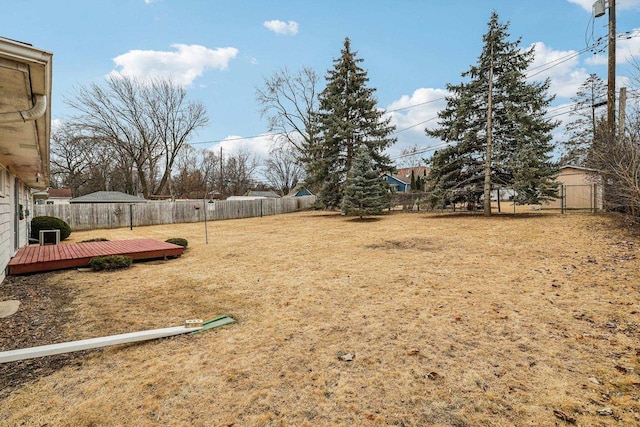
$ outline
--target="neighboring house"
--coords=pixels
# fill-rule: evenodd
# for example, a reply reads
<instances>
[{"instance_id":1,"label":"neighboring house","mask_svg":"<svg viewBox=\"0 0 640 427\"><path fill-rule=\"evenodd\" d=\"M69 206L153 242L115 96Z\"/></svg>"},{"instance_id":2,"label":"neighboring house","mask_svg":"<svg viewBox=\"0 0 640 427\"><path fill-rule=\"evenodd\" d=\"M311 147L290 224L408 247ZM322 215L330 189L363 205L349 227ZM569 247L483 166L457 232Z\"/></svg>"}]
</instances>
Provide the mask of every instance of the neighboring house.
<instances>
[{"instance_id":1,"label":"neighboring house","mask_svg":"<svg viewBox=\"0 0 640 427\"><path fill-rule=\"evenodd\" d=\"M392 175L388 173L383 173L382 177L389 185L394 191L399 192L411 192L411 180L401 176L396 175Z\"/></svg>"},{"instance_id":2,"label":"neighboring house","mask_svg":"<svg viewBox=\"0 0 640 427\"><path fill-rule=\"evenodd\" d=\"M228 201L237 201L256 200L267 199L267 197L261 196L230 196L225 199Z\"/></svg>"},{"instance_id":3,"label":"neighboring house","mask_svg":"<svg viewBox=\"0 0 640 427\"><path fill-rule=\"evenodd\" d=\"M45 204L49 205L52 204L69 204L72 197L72 192L70 188L64 188L58 189L50 188L45 191L39 191L33 194L34 199L36 204L40 205Z\"/></svg>"},{"instance_id":4,"label":"neighboring house","mask_svg":"<svg viewBox=\"0 0 640 427\"><path fill-rule=\"evenodd\" d=\"M296 197L311 196L315 195L313 193L301 184L297 184L286 196L287 197Z\"/></svg>"},{"instance_id":5,"label":"neighboring house","mask_svg":"<svg viewBox=\"0 0 640 427\"><path fill-rule=\"evenodd\" d=\"M563 209L590 210L595 211L603 209L603 181L602 176L598 170L577 166L567 165L560 168L560 172L556 180L560 184L559 193L561 197L555 200L542 205L542 209Z\"/></svg>"},{"instance_id":6,"label":"neighboring house","mask_svg":"<svg viewBox=\"0 0 640 427\"><path fill-rule=\"evenodd\" d=\"M82 204L105 203L125 203L129 204L136 203L147 203L147 200L139 197L116 191L99 191L71 199L68 203L73 204Z\"/></svg>"},{"instance_id":7,"label":"neighboring house","mask_svg":"<svg viewBox=\"0 0 640 427\"><path fill-rule=\"evenodd\" d=\"M263 198L278 198L282 197L273 191L248 191L246 195L244 195L248 197Z\"/></svg>"},{"instance_id":8,"label":"neighboring house","mask_svg":"<svg viewBox=\"0 0 640 427\"><path fill-rule=\"evenodd\" d=\"M52 54L27 44L0 37L0 279L4 279L6 266L11 258L20 247L28 245L29 222L32 209L32 189L47 189L50 180L49 159L49 143L51 127L51 112Z\"/></svg>"},{"instance_id":9,"label":"neighboring house","mask_svg":"<svg viewBox=\"0 0 640 427\"><path fill-rule=\"evenodd\" d=\"M497 201L498 199L498 194L499 196L501 201L511 201L516 197L517 193L515 190L508 188L498 188L500 189L495 189L491 191L491 200L493 201ZM482 197L482 201L484 199L483 195Z\"/></svg>"},{"instance_id":10,"label":"neighboring house","mask_svg":"<svg viewBox=\"0 0 640 427\"><path fill-rule=\"evenodd\" d=\"M416 180L419 177L425 178L429 173L430 169L424 166L418 166L420 167L405 168L397 169L395 175L404 179L408 179L410 183L412 171Z\"/></svg>"}]
</instances>

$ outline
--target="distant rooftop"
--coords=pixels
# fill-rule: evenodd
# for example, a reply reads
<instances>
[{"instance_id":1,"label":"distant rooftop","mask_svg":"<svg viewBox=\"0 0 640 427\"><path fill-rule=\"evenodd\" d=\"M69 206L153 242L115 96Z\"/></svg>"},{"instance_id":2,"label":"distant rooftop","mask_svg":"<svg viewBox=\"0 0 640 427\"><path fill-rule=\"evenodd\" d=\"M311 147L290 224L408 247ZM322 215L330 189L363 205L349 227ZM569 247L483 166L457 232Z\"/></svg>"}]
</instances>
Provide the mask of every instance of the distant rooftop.
<instances>
[{"instance_id":1,"label":"distant rooftop","mask_svg":"<svg viewBox=\"0 0 640 427\"><path fill-rule=\"evenodd\" d=\"M71 199L70 203L74 204L75 203L145 203L148 201L139 197L120 192L110 191L99 191Z\"/></svg>"}]
</instances>

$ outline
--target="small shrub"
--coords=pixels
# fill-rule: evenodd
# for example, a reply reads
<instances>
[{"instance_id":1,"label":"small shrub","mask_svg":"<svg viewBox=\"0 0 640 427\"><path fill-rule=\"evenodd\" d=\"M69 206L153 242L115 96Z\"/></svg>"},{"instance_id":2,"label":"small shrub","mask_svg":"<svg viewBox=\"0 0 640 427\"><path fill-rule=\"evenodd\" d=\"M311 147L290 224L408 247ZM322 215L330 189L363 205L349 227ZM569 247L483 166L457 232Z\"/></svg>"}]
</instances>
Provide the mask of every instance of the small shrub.
<instances>
[{"instance_id":1,"label":"small shrub","mask_svg":"<svg viewBox=\"0 0 640 427\"><path fill-rule=\"evenodd\" d=\"M95 257L90 260L89 265L90 268L95 271L108 270L113 270L129 268L132 263L132 258L127 256L117 255L111 255L107 256Z\"/></svg>"},{"instance_id":2,"label":"small shrub","mask_svg":"<svg viewBox=\"0 0 640 427\"><path fill-rule=\"evenodd\" d=\"M188 246L188 242L186 239L182 238L170 238L166 240L165 241L165 242L170 243L181 246L185 248Z\"/></svg>"},{"instance_id":3,"label":"small shrub","mask_svg":"<svg viewBox=\"0 0 640 427\"><path fill-rule=\"evenodd\" d=\"M60 230L60 241L67 239L71 234L71 228L66 222L61 219L56 217L46 216L36 216L31 221L31 237L35 239L39 239L39 234L40 230Z\"/></svg>"},{"instance_id":4,"label":"small shrub","mask_svg":"<svg viewBox=\"0 0 640 427\"><path fill-rule=\"evenodd\" d=\"M83 240L78 243L96 242L100 242L109 241L109 239L105 238L93 238L91 239Z\"/></svg>"}]
</instances>

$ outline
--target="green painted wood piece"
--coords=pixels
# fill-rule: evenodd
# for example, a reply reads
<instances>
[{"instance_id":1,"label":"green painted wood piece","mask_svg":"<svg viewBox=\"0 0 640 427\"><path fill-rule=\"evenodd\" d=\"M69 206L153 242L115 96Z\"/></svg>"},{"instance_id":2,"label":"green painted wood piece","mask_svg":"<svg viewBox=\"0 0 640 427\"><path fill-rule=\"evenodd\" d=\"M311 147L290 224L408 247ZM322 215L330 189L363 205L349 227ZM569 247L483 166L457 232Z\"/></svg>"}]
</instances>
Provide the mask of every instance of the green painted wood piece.
<instances>
[{"instance_id":1,"label":"green painted wood piece","mask_svg":"<svg viewBox=\"0 0 640 427\"><path fill-rule=\"evenodd\" d=\"M223 315L207 321L203 323L203 327L191 333L194 334L200 333L214 328L236 322L236 320L230 317Z\"/></svg>"}]
</instances>

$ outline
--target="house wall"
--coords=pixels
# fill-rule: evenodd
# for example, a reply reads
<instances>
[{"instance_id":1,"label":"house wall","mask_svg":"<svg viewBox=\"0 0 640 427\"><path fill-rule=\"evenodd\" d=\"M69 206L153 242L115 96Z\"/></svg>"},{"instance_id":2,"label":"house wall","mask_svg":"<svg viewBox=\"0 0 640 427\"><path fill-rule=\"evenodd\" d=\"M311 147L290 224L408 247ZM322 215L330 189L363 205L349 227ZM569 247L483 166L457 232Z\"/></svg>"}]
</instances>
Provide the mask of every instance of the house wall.
<instances>
[{"instance_id":1,"label":"house wall","mask_svg":"<svg viewBox=\"0 0 640 427\"><path fill-rule=\"evenodd\" d=\"M68 198L54 198L50 197L47 199L38 199L35 204L42 205L55 205L66 204L70 204L70 199Z\"/></svg>"},{"instance_id":2,"label":"house wall","mask_svg":"<svg viewBox=\"0 0 640 427\"><path fill-rule=\"evenodd\" d=\"M13 205L11 186L11 180L13 180L13 176L7 172L1 164L0 166L0 281L4 279L5 275L5 269L10 259L13 255Z\"/></svg>"},{"instance_id":3,"label":"house wall","mask_svg":"<svg viewBox=\"0 0 640 427\"><path fill-rule=\"evenodd\" d=\"M6 268L11 258L15 253L17 249L14 234L15 225L14 222L17 211L14 200L16 188L15 184L16 180L16 176L7 171L0 163L0 281L4 279ZM19 204L23 205L23 218L19 220L18 231L19 229L19 235L18 247L20 247L28 245L28 222L30 218L27 213L32 215L33 207L30 195L30 189L19 181L17 187Z\"/></svg>"}]
</instances>

